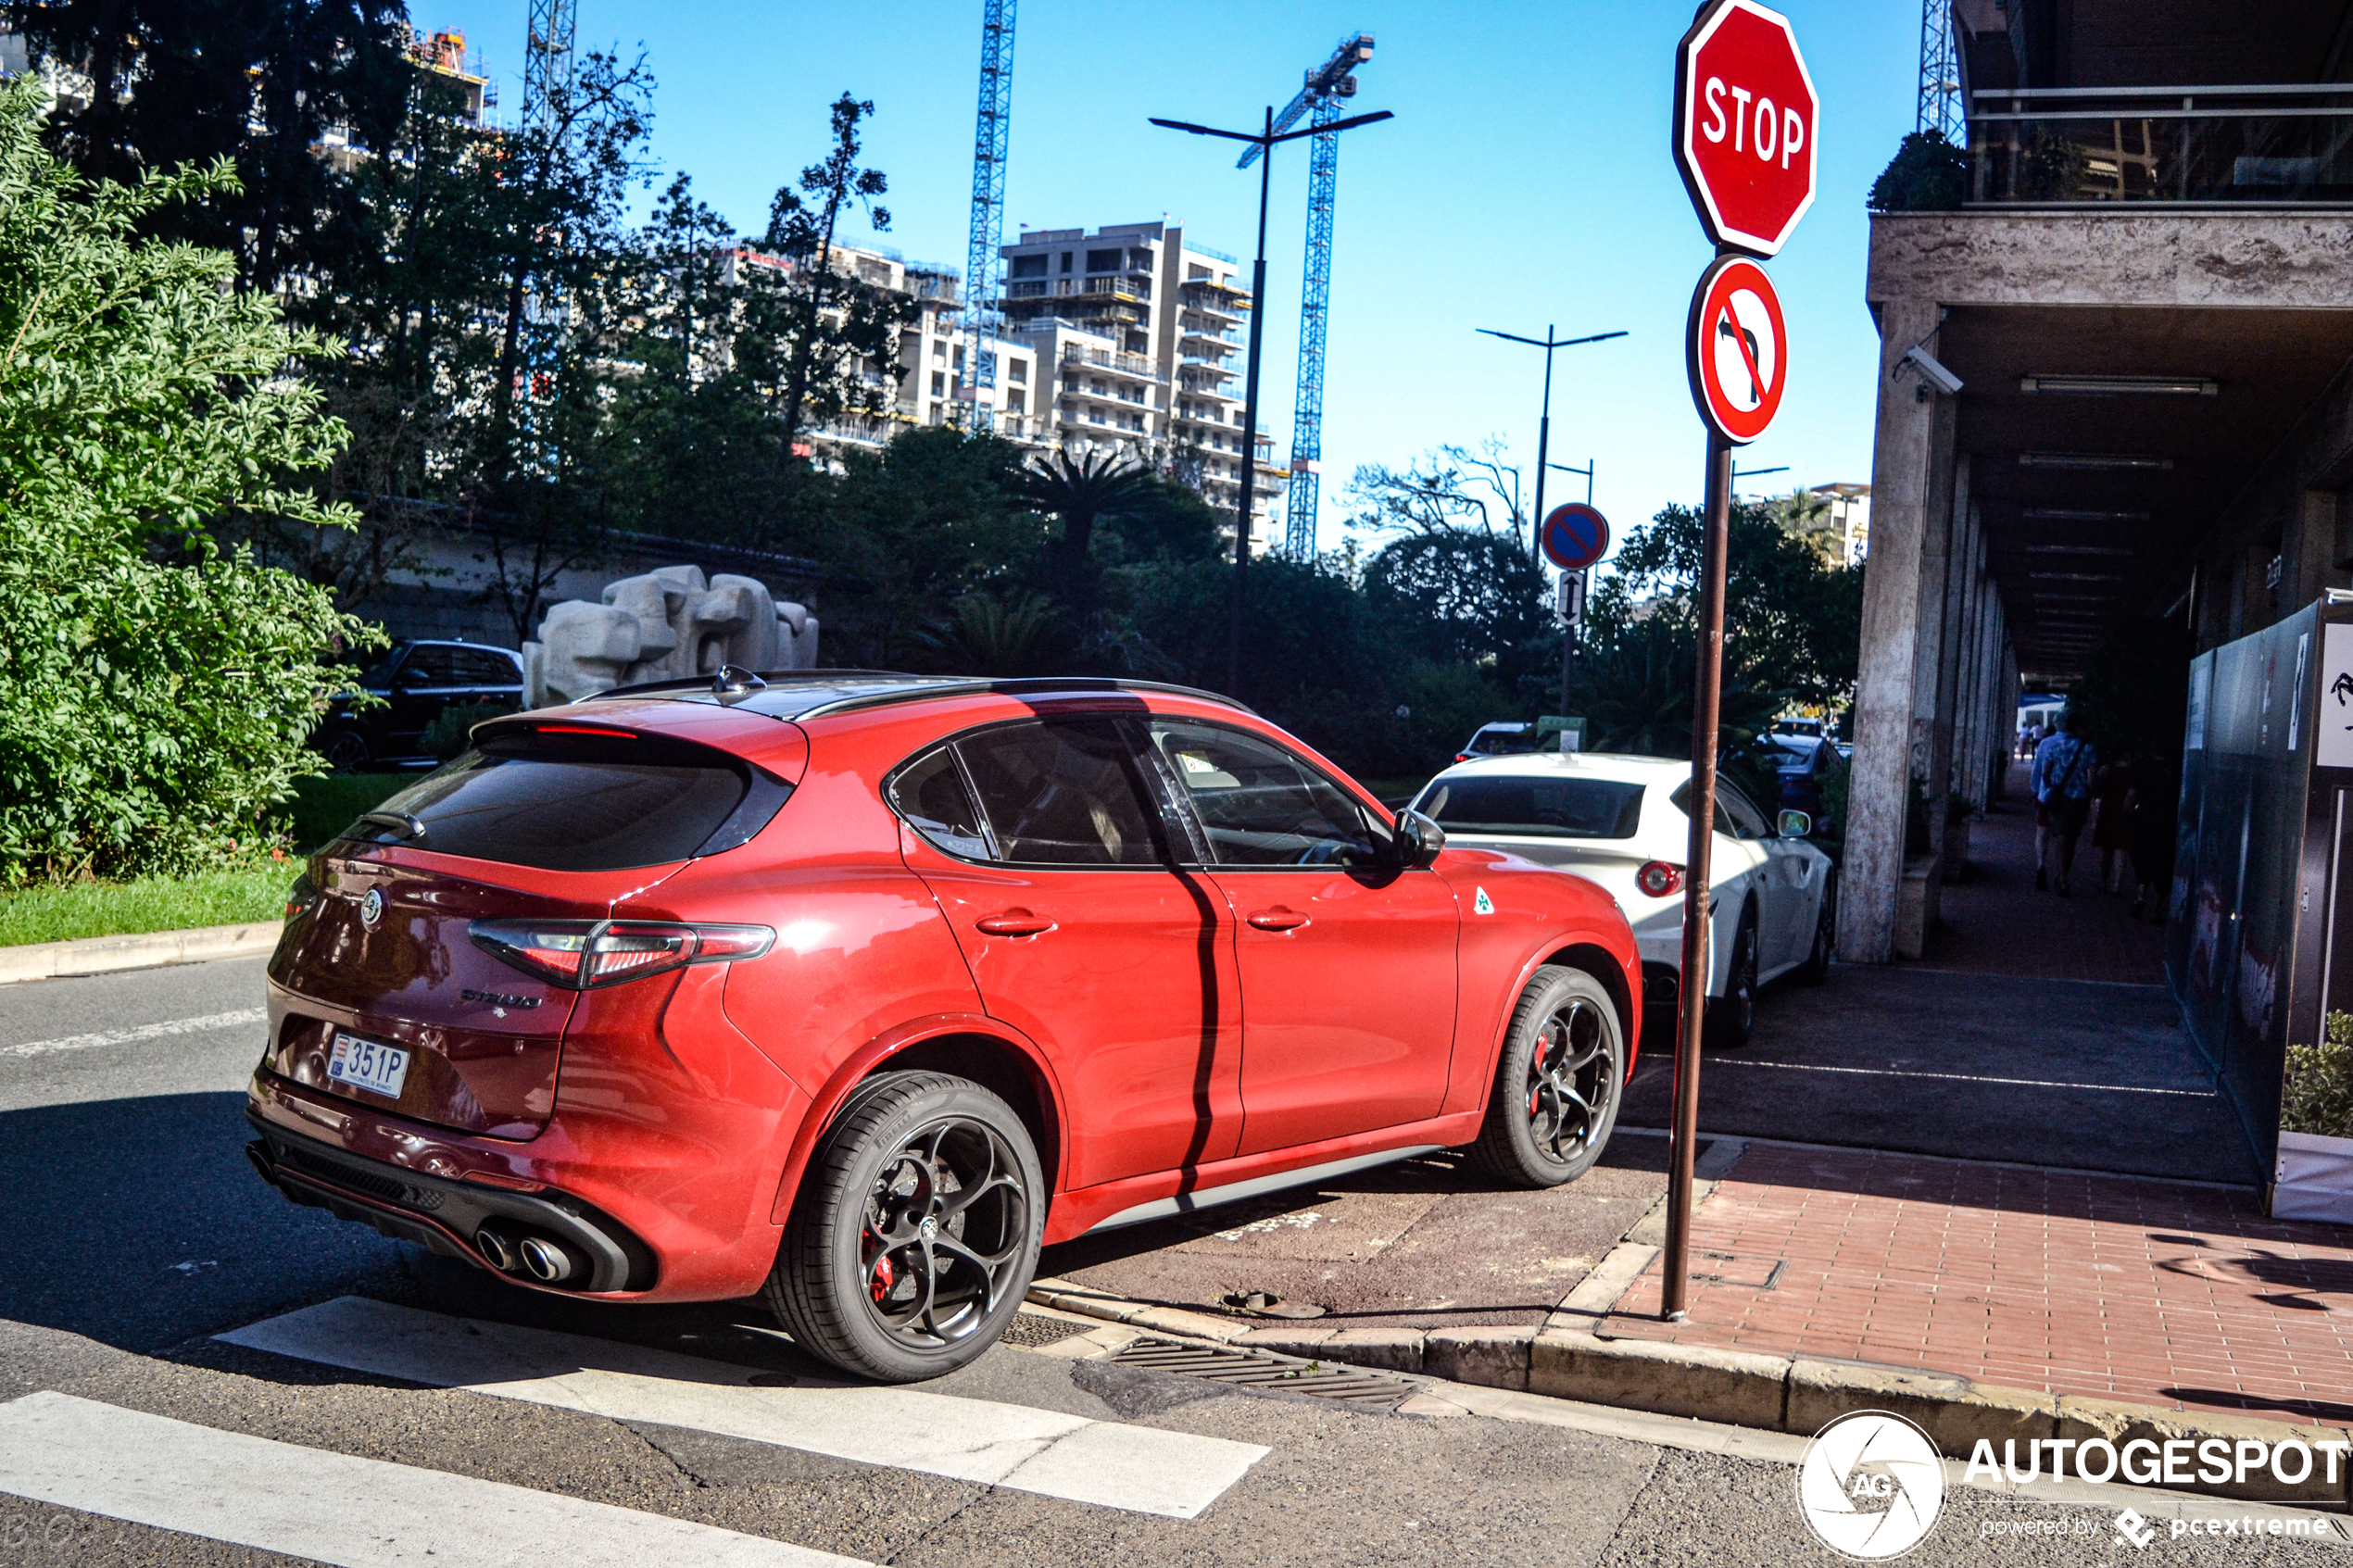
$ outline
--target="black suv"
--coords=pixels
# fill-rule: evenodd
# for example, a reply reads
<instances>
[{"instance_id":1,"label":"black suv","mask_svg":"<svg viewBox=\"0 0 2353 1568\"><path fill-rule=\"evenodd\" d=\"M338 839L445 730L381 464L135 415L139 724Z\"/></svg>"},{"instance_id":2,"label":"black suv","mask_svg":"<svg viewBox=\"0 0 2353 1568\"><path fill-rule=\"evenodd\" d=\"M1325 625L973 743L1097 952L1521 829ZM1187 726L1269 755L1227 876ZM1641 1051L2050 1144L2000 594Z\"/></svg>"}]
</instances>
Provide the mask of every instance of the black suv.
<instances>
[{"instance_id":1,"label":"black suv","mask_svg":"<svg viewBox=\"0 0 2353 1568\"><path fill-rule=\"evenodd\" d=\"M449 707L465 704L497 704L510 711L522 706L523 685L520 656L503 648L461 642L400 641L360 675L359 686L384 701L356 710L351 697L337 698L312 738L336 772L433 765L438 762L421 744L424 732Z\"/></svg>"}]
</instances>

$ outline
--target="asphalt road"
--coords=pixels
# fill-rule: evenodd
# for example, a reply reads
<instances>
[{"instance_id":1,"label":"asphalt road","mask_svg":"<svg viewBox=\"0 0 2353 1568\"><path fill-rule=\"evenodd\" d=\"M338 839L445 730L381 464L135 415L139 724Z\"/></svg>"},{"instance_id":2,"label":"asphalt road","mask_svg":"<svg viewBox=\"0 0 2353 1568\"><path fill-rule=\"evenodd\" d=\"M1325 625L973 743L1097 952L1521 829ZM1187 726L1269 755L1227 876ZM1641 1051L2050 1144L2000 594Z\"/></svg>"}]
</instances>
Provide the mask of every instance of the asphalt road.
<instances>
[{"instance_id":1,"label":"asphalt road","mask_svg":"<svg viewBox=\"0 0 2353 1568\"><path fill-rule=\"evenodd\" d=\"M969 1369L908 1394L847 1386L799 1357L754 1302L639 1310L551 1301L278 1198L245 1165L240 1087L261 1047L257 960L0 988L0 1565L471 1562L646 1567L674 1563L1660 1564L1837 1562L1806 1531L1793 1502L1791 1440L1759 1440L1758 1457L1728 1457L1707 1429L1529 1399L1511 1420L1416 1401L1404 1411L1367 1410L1122 1365L1068 1339L1090 1325L1033 1318ZM2106 1512L1962 1491L1913 1562L2078 1563L2116 1560ZM2258 1541L2173 1546L2164 1556L2200 1562L2346 1561L2330 1546ZM1982 1539L1984 1521L2083 1520L2081 1537Z\"/></svg>"}]
</instances>

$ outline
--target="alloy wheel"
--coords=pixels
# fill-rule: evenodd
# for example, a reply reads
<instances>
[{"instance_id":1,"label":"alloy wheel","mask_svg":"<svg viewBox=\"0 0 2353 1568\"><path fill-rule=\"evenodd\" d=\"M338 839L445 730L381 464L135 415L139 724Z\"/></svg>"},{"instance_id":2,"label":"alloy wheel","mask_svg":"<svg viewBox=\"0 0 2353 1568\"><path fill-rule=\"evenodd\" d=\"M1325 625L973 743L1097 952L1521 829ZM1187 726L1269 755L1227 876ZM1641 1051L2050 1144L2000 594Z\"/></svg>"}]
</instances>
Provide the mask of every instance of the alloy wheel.
<instances>
[{"instance_id":1,"label":"alloy wheel","mask_svg":"<svg viewBox=\"0 0 2353 1568\"><path fill-rule=\"evenodd\" d=\"M999 1134L975 1119L955 1116L920 1128L882 1166L869 1193L861 1243L862 1293L884 1330L912 1348L932 1350L968 1337L989 1319L1020 1273L1030 1210L1018 1160Z\"/></svg>"},{"instance_id":2,"label":"alloy wheel","mask_svg":"<svg viewBox=\"0 0 2353 1568\"><path fill-rule=\"evenodd\" d=\"M1538 1148L1563 1163L1576 1159L1600 1132L1615 1081L1616 1064L1609 1047L1611 1038L1597 1006L1586 997L1571 997L1546 1019L1529 1055L1527 1103L1531 1136Z\"/></svg>"}]
</instances>

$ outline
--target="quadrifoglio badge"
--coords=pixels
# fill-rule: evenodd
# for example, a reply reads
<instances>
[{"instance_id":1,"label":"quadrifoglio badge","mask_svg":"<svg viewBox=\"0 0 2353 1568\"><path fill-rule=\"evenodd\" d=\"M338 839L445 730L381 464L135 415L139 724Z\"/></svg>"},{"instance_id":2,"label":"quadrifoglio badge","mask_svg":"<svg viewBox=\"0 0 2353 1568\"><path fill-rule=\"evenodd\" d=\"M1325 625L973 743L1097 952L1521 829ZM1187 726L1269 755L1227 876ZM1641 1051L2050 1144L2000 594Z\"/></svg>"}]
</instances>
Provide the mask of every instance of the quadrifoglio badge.
<instances>
[{"instance_id":1,"label":"quadrifoglio badge","mask_svg":"<svg viewBox=\"0 0 2353 1568\"><path fill-rule=\"evenodd\" d=\"M1944 1496L1944 1465L1932 1443L1919 1426L1889 1411L1865 1411L1843 1416L1824 1426L1808 1444L1797 1474L1798 1503L1808 1526L1825 1545L1847 1557L1867 1561L1891 1560L1911 1549L1930 1533L1941 1513Z\"/></svg>"}]
</instances>

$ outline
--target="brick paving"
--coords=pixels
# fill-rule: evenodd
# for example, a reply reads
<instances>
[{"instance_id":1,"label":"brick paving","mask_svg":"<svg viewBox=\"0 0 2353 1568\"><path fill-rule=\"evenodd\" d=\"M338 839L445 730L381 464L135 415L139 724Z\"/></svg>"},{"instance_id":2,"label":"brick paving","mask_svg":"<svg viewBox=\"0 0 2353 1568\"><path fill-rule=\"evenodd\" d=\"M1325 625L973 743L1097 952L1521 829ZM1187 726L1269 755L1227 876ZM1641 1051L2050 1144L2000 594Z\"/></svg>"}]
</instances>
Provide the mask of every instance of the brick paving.
<instances>
[{"instance_id":1,"label":"brick paving","mask_svg":"<svg viewBox=\"0 0 2353 1568\"><path fill-rule=\"evenodd\" d=\"M1604 1336L1695 1342L1781 1354L1914 1366L1994 1384L2145 1403L2341 1423L2353 1419L2353 1228L2271 1221L2252 1191L1884 1153L1755 1145L1696 1210L1692 1234L1691 1318L1677 1325L1657 1319L1661 1274L1655 1261L1599 1327ZM1768 1288L1753 1285L1776 1261L1781 1266Z\"/></svg>"}]
</instances>

